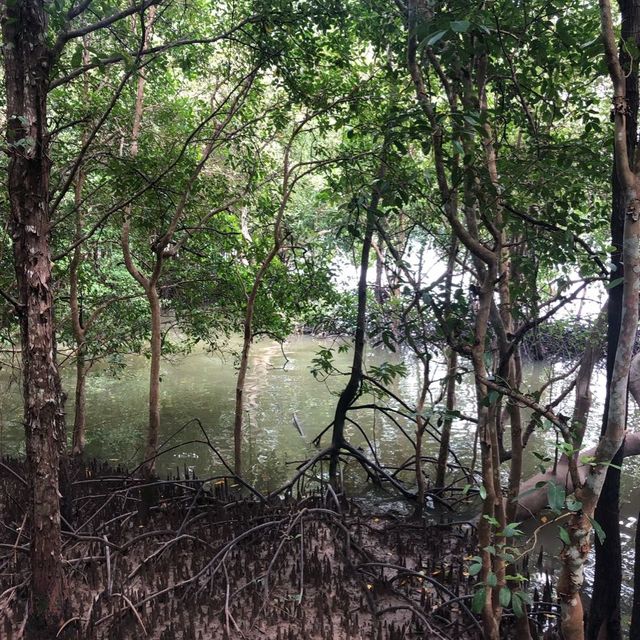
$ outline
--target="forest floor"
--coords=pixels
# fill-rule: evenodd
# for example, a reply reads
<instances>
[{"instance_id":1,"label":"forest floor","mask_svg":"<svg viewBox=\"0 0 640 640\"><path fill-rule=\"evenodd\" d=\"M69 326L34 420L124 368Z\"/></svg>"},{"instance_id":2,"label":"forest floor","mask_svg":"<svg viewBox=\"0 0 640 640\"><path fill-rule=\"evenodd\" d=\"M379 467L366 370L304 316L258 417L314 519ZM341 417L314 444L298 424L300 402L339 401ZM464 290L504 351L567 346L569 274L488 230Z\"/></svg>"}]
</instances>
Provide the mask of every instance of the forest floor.
<instances>
[{"instance_id":1,"label":"forest floor","mask_svg":"<svg viewBox=\"0 0 640 640\"><path fill-rule=\"evenodd\" d=\"M448 524L363 510L353 501L337 498L332 491L299 499L277 500L266 503L232 494L225 479L216 485L178 476L150 484L119 469L94 463L75 466L72 473L73 505L63 537L68 599L67 623L58 637L88 640L131 640L143 637L158 640L221 640L242 639L291 640L394 640L424 638L463 640L481 638L479 618L470 611L474 580L465 571L476 543L474 525L463 522ZM22 462L4 459L0 465L0 637L17 640L22 636L27 609L28 555L26 489Z\"/></svg>"}]
</instances>

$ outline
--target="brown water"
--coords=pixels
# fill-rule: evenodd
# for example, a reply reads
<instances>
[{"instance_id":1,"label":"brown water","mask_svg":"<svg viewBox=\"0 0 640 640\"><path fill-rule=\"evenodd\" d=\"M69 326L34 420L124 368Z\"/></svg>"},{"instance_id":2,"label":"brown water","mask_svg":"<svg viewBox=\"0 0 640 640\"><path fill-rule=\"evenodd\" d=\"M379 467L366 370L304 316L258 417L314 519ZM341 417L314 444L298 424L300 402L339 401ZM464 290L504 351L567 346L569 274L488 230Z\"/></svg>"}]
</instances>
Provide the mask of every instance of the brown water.
<instances>
[{"instance_id":1,"label":"brown water","mask_svg":"<svg viewBox=\"0 0 640 640\"><path fill-rule=\"evenodd\" d=\"M309 443L332 419L338 394L345 383L345 376L336 375L323 382L315 379L311 373L312 359L320 347L330 347L334 342L305 336L295 336L282 347L269 341L258 341L252 350L251 367L247 380L245 426L245 465L247 479L265 489L274 488L293 471L294 461L306 458L314 449ZM222 456L232 463L233 442L232 435L235 386L234 355L222 357L197 349L193 353L163 361L162 369L162 441L169 447L183 445L161 456L157 467L162 471L179 467L195 471L199 477L207 477L224 472L222 465L206 444L189 442L203 439L200 429L192 420L197 418ZM87 455L132 467L141 460L147 416L148 360L142 356L128 358L124 369L116 378L105 366L96 366L90 374L87 392ZM412 446L394 424L380 412L360 411L353 416L366 431L378 457L386 464L399 465L411 455ZM19 384L11 383L10 370L5 367L0 372L0 454L20 454L24 451ZM635 524L640 506L640 459L626 460L622 491L622 526L624 567L626 580L625 595L630 592ZM464 465L471 461L473 443L473 425L457 420L453 425L452 446ZM603 372L598 372L593 386L594 400L586 445L593 444L599 431L605 390ZM408 361L408 375L394 386L410 406L415 400L419 377L416 365ZM534 391L551 373L548 363L527 366L525 384ZM465 414L474 414L474 389L465 379L458 390L458 409ZM538 537L551 558L560 550L556 524L541 530ZM537 452L552 452L554 439L551 433L538 433L530 446ZM398 355L371 349L367 355L367 366L399 360ZM65 388L69 390L68 421L72 425L73 368L63 368ZM335 365L345 373L349 368L351 353L335 354ZM367 449L364 439L352 425L346 430L353 443ZM534 473L537 460L528 454L525 464L525 476ZM430 437L425 443L426 455L436 453L437 445ZM294 413L304 433L303 438L293 423ZM570 395L563 413L570 413L573 399ZM442 369L433 368L432 378L442 377ZM439 387L437 383L433 385L434 398L438 396ZM361 484L359 491L366 493L367 488ZM630 423L638 423L634 414Z\"/></svg>"}]
</instances>

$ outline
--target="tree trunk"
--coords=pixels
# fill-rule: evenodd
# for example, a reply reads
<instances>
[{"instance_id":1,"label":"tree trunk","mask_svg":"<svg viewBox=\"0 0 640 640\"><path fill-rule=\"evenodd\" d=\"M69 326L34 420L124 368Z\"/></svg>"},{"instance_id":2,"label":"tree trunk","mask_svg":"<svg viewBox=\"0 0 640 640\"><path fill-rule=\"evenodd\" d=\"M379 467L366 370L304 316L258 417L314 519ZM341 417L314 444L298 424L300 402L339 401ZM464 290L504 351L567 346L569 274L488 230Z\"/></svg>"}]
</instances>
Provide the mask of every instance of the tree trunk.
<instances>
[{"instance_id":1,"label":"tree trunk","mask_svg":"<svg viewBox=\"0 0 640 640\"><path fill-rule=\"evenodd\" d=\"M151 324L151 335L150 342L151 356L149 380L149 415L144 462L141 470L145 477L150 478L155 474L157 448L160 426L160 367L162 351L161 316L161 308L157 282L162 270L163 255L161 250L156 254L152 274L148 277L139 271L134 263L130 247L130 220L133 206L129 204L125 212L125 220L122 228L121 243L125 265L128 271L143 289L148 300ZM138 154L138 148L144 105L144 99L146 80L144 74L140 73L137 80L132 129L130 153L134 159ZM148 22L145 29L143 47L148 43L156 16L156 7L152 6L149 11ZM132 29L135 29L135 16L132 16Z\"/></svg>"},{"instance_id":2,"label":"tree trunk","mask_svg":"<svg viewBox=\"0 0 640 640\"><path fill-rule=\"evenodd\" d=\"M72 441L72 456L82 455L85 445L86 421L86 378L88 370L86 359L87 352L86 343L86 332L84 326L79 277L82 258L83 216L83 189L86 177L84 168L80 167L77 174L74 191L75 221L75 242L78 243L74 250L69 269L71 323L77 351L76 362L76 382L74 423ZM88 64L90 60L90 53L88 47L88 38L83 39L83 51L82 58L83 64ZM88 78L84 78L84 98L88 100L89 96ZM83 146L87 143L88 135L85 130L82 139Z\"/></svg>"},{"instance_id":3,"label":"tree trunk","mask_svg":"<svg viewBox=\"0 0 640 640\"><path fill-rule=\"evenodd\" d=\"M496 487L494 481L494 466L495 458L493 451L496 445L495 423L496 405L487 406L488 390L482 380L488 378L485 363L485 347L491 303L493 295L493 284L496 279L495 265L491 265L486 271L480 295L476 317L472 357L475 379L477 402L478 428L481 454L481 473L485 496L483 501L482 516L478 525L478 541L482 563L480 582L486 583L493 566L492 557L487 549L494 543L491 525L488 519L496 517L496 504L502 500L502 496L496 494ZM485 640L499 640L499 620L496 616L493 607L492 588L485 588L485 596L482 614L484 636Z\"/></svg>"},{"instance_id":4,"label":"tree trunk","mask_svg":"<svg viewBox=\"0 0 640 640\"><path fill-rule=\"evenodd\" d=\"M447 364L446 403L446 408L447 414L444 419L441 433L435 483L435 488L440 488L444 487L446 475L450 441L451 429L453 420L450 413L455 410L456 394L457 354L456 350L450 349L448 353Z\"/></svg>"},{"instance_id":5,"label":"tree trunk","mask_svg":"<svg viewBox=\"0 0 640 640\"><path fill-rule=\"evenodd\" d=\"M237 476L242 476L242 435L244 419L244 390L248 368L249 357L253 335L253 322L255 310L255 305L259 290L265 276L274 259L281 254L283 243L282 225L287 205L292 194L292 190L296 180L291 181L290 164L290 154L293 142L301 129L299 125L286 146L283 161L282 196L274 222L273 239L273 245L257 272L250 292L247 298L243 328L243 345L236 384L236 391L234 425L234 471Z\"/></svg>"},{"instance_id":6,"label":"tree trunk","mask_svg":"<svg viewBox=\"0 0 640 640\"><path fill-rule=\"evenodd\" d=\"M376 253L376 273L374 291L375 300L380 305L384 304L383 285L384 261L384 246L381 239L379 239L378 244L379 249Z\"/></svg>"},{"instance_id":7,"label":"tree trunk","mask_svg":"<svg viewBox=\"0 0 640 640\"><path fill-rule=\"evenodd\" d=\"M600 0L603 40L607 64L613 85L614 97L615 145L616 171L624 190L624 232L622 246L622 261L624 268L619 335L611 374L606 429L597 446L588 474L576 492L576 497L582 504L582 510L572 514L567 526L569 541L561 553L562 567L557 588L561 609L561 627L566 640L580 640L584 638L583 613L580 591L584 577L584 564L590 550L589 540L596 504L601 494L608 466L624 442L626 431L628 382L638 322L638 290L640 286L640 182L630 162L627 147L627 127L628 107L626 100L626 74L620 64L609 0Z\"/></svg>"},{"instance_id":8,"label":"tree trunk","mask_svg":"<svg viewBox=\"0 0 640 640\"><path fill-rule=\"evenodd\" d=\"M455 409L456 394L458 355L454 349L450 348L447 357L446 406L447 414L443 422L436 472L435 487L440 488L444 487L447 469L447 463L449 452L451 429L453 421L451 414ZM445 316L448 320L451 316L451 304L452 284L458 245L457 235L452 234L448 253L447 268L445 279Z\"/></svg>"},{"instance_id":9,"label":"tree trunk","mask_svg":"<svg viewBox=\"0 0 640 640\"><path fill-rule=\"evenodd\" d=\"M638 289L640 266L639 244L640 240L640 223L634 209L630 209L625 218L623 259L625 268L620 334L611 378L609 407L606 432L601 438L594 455L595 460L585 480L576 492L576 496L582 503L582 511L573 515L568 525L570 542L561 553L563 564L557 588L562 611L562 629L566 640L580 640L584 639L583 614L580 592L583 581L584 563L590 550L589 537L596 505L602 491L608 464L614 457L623 443L626 429L626 418L628 379L638 321ZM635 192L629 195L634 197L639 191L637 186ZM633 200L629 199L629 206L634 207Z\"/></svg>"},{"instance_id":10,"label":"tree trunk","mask_svg":"<svg viewBox=\"0 0 640 640\"><path fill-rule=\"evenodd\" d=\"M260 286L269 267L280 250L282 243L280 237L280 227L283 215L279 215L276 220L276 225L274 245L260 267L247 300L243 330L243 344L236 383L234 426L234 471L237 476L242 476L242 437L244 418L244 391L248 367L250 350L253 337L253 322L256 300ZM282 213L285 208L281 207Z\"/></svg>"},{"instance_id":11,"label":"tree trunk","mask_svg":"<svg viewBox=\"0 0 640 640\"><path fill-rule=\"evenodd\" d=\"M593 640L621 640L622 634L620 615L620 596L622 577L619 519L620 470L610 466L594 516L606 534L606 545L595 542L595 572L592 599L589 612L588 639ZM616 266L611 272L611 280L623 277L622 247L625 211L627 206L625 189L618 175L617 167L614 160L612 181L611 244L614 248L611 255L611 263ZM622 309L622 285L608 289L609 309L609 321L607 335L607 391L601 434L606 433L609 404L609 393L620 328ZM628 157L631 162L636 145L638 104L638 83L637 66L631 62L625 46L620 46L620 62L628 69L625 84L627 102L626 135ZM631 39L640 45L640 0L619 0L621 15L621 38L625 42ZM622 453L618 452L612 462L618 467L622 461Z\"/></svg>"},{"instance_id":12,"label":"tree trunk","mask_svg":"<svg viewBox=\"0 0 640 640\"><path fill-rule=\"evenodd\" d=\"M160 427L160 370L162 351L161 306L157 286L154 282L150 282L146 292L151 314L151 337L150 341L151 353L149 387L149 416L145 454L145 463L143 469L145 476L151 477L155 471L157 451Z\"/></svg>"},{"instance_id":13,"label":"tree trunk","mask_svg":"<svg viewBox=\"0 0 640 640\"><path fill-rule=\"evenodd\" d=\"M428 357L422 358L423 376L419 391L419 395L416 407L416 450L415 469L417 489L417 503L415 513L416 517L420 517L423 513L426 493L425 481L422 466L422 446L423 438L426 426L426 421L423 414L429 385L429 362Z\"/></svg>"},{"instance_id":14,"label":"tree trunk","mask_svg":"<svg viewBox=\"0 0 640 640\"><path fill-rule=\"evenodd\" d=\"M354 342L354 351L350 377L348 383L341 393L336 406L332 434L332 450L329 471L330 481L334 487L338 487L338 463L340 450L345 443L344 432L347 411L357 396L361 384L364 354L366 329L367 295L367 274L374 230L378 213L378 207L380 200L380 185L386 174L386 147L387 143L385 139L380 165L367 211L365 231L362 243L358 289L357 315Z\"/></svg>"},{"instance_id":15,"label":"tree trunk","mask_svg":"<svg viewBox=\"0 0 640 640\"><path fill-rule=\"evenodd\" d=\"M86 350L84 345L79 345L76 359L76 376L75 399L75 408L74 423L72 441L72 455L79 456L83 454L85 445L86 423L86 381L88 369L86 362Z\"/></svg>"},{"instance_id":16,"label":"tree trunk","mask_svg":"<svg viewBox=\"0 0 640 640\"><path fill-rule=\"evenodd\" d=\"M30 496L30 517L31 601L29 613L28 633L30 638L54 638L63 619L65 596L61 549L61 522L58 489L60 453L65 443L63 396L56 358L49 213L49 136L46 129L48 80L50 59L46 48L47 16L42 0L24 0L20 2L4 3L5 11L2 22L7 109L7 137L9 145L8 186L11 211L14 263L18 285L22 349L24 413Z\"/></svg>"}]
</instances>

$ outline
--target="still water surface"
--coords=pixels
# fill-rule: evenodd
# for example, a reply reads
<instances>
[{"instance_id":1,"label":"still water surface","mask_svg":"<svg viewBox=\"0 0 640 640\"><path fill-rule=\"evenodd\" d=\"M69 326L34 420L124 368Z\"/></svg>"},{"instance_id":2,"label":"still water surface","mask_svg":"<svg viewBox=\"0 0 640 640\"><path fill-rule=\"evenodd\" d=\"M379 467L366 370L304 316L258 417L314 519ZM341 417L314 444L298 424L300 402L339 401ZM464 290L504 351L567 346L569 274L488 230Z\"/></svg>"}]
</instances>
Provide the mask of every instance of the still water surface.
<instances>
[{"instance_id":1,"label":"still water surface","mask_svg":"<svg viewBox=\"0 0 640 640\"><path fill-rule=\"evenodd\" d=\"M337 394L345 383L345 377L337 375L323 381L316 380L311 372L312 359L320 347L338 346L331 341L296 335L283 346L266 341L258 341L252 350L251 368L247 378L245 428L245 464L247 479L264 489L277 487L295 468L292 462L303 459L315 450L309 442L332 420ZM206 445L188 442L203 439L198 426L188 421L198 418L213 444L228 461L232 462L233 443L232 432L235 390L234 355L224 357L197 349L190 354L165 360L162 367L162 441L169 446L186 443L159 458L158 469L163 472L186 467L202 478L224 473L224 469ZM141 460L147 416L148 360L143 357L130 357L124 370L116 377L104 367L96 366L90 374L87 391L87 455L132 467ZM379 412L361 411L354 416L367 432L379 458L386 464L399 465L411 456L411 445L392 422ZM640 506L640 460L633 458L624 462L621 517L626 592L630 592L635 524ZM20 424L21 406L18 383L10 384L11 376L6 368L0 371L0 454L22 454L24 450L23 430ZM470 423L457 420L454 424L451 443L463 464L468 464L472 456L474 428ZM593 385L594 399L586 445L593 445L599 431L605 392L604 373L599 370ZM407 362L408 375L395 385L396 392L410 405L414 404L420 373L414 363ZM552 374L549 362L527 366L525 383L532 392ZM458 408L463 414L474 415L474 388L465 378L458 391ZM539 536L549 556L556 555L560 547L555 524L543 530ZM537 434L530 447L539 452L552 452L554 437L550 434ZM398 361L400 356L372 348L366 356L370 367L386 360ZM335 353L335 366L342 371L349 371L351 353ZM365 441L353 426L347 430L352 442L366 449ZM525 477L534 473L537 461L533 455L528 455L525 464ZM71 392L74 385L73 370L64 368L65 387ZM437 445L428 437L425 446L427 455L436 453ZM573 399L570 394L564 412L570 414ZM435 380L443 375L436 367L431 375ZM71 393L67 403L69 412L74 409ZM294 414L303 432L303 438L294 424ZM630 421L633 429L639 423L635 414ZM434 397L439 396L439 385L434 383ZM73 416L69 413L68 422L72 424Z\"/></svg>"}]
</instances>

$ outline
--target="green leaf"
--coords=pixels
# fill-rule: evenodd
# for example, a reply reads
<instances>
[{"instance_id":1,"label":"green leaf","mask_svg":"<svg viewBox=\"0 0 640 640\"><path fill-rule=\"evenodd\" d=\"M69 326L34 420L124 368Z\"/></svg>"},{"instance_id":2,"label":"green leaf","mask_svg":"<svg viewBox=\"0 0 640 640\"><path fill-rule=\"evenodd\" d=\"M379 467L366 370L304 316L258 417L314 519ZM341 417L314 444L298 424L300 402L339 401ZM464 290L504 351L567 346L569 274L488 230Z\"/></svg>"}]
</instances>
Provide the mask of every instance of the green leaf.
<instances>
[{"instance_id":1,"label":"green leaf","mask_svg":"<svg viewBox=\"0 0 640 640\"><path fill-rule=\"evenodd\" d=\"M426 46L429 47L433 46L435 44L443 38L443 37L447 32L447 30L442 30L444 31L439 31L435 33L428 37L425 41Z\"/></svg>"},{"instance_id":2,"label":"green leaf","mask_svg":"<svg viewBox=\"0 0 640 640\"><path fill-rule=\"evenodd\" d=\"M522 531L518 527L521 522L515 522L513 523L508 523L505 527L503 533L504 537L511 537L516 536L522 534Z\"/></svg>"},{"instance_id":3,"label":"green leaf","mask_svg":"<svg viewBox=\"0 0 640 640\"><path fill-rule=\"evenodd\" d=\"M568 546L571 544L570 537L568 532L565 527L559 526L559 536L563 543Z\"/></svg>"},{"instance_id":4,"label":"green leaf","mask_svg":"<svg viewBox=\"0 0 640 640\"><path fill-rule=\"evenodd\" d=\"M484 587L477 589L474 595L472 601L472 609L474 613L481 613L485 603L485 595L486 591Z\"/></svg>"},{"instance_id":5,"label":"green leaf","mask_svg":"<svg viewBox=\"0 0 640 640\"><path fill-rule=\"evenodd\" d=\"M75 49L70 62L72 68L76 68L80 67L82 63L83 51L83 47L80 43Z\"/></svg>"},{"instance_id":6,"label":"green leaf","mask_svg":"<svg viewBox=\"0 0 640 640\"><path fill-rule=\"evenodd\" d=\"M572 497L571 497L567 499L566 504L568 510L574 512L580 511L582 509L583 503L579 501Z\"/></svg>"},{"instance_id":7,"label":"green leaf","mask_svg":"<svg viewBox=\"0 0 640 640\"><path fill-rule=\"evenodd\" d=\"M606 284L606 289L611 289L616 287L624 281L624 277L620 277L613 280Z\"/></svg>"},{"instance_id":8,"label":"green leaf","mask_svg":"<svg viewBox=\"0 0 640 640\"><path fill-rule=\"evenodd\" d=\"M604 544L606 538L606 534L599 523L594 519L588 516L587 516L591 524L600 543L600 544Z\"/></svg>"},{"instance_id":9,"label":"green leaf","mask_svg":"<svg viewBox=\"0 0 640 640\"><path fill-rule=\"evenodd\" d=\"M487 496L487 491L483 484L479 489L479 494L482 500L485 500Z\"/></svg>"},{"instance_id":10,"label":"green leaf","mask_svg":"<svg viewBox=\"0 0 640 640\"><path fill-rule=\"evenodd\" d=\"M474 576L478 574L481 570L482 568L482 564L477 563L473 563L475 564L470 565L468 571L469 576Z\"/></svg>"},{"instance_id":11,"label":"green leaf","mask_svg":"<svg viewBox=\"0 0 640 640\"><path fill-rule=\"evenodd\" d=\"M520 592L513 592L512 597L512 605L513 611L516 617L523 617L524 613L524 609L520 595Z\"/></svg>"},{"instance_id":12,"label":"green leaf","mask_svg":"<svg viewBox=\"0 0 640 640\"><path fill-rule=\"evenodd\" d=\"M511 591L508 587L504 586L500 588L499 597L499 602L502 607L508 607L511 601Z\"/></svg>"},{"instance_id":13,"label":"green leaf","mask_svg":"<svg viewBox=\"0 0 640 640\"><path fill-rule=\"evenodd\" d=\"M560 512L565 508L566 492L564 487L558 484L553 483L549 483L548 492L548 502L551 509L555 512Z\"/></svg>"},{"instance_id":14,"label":"green leaf","mask_svg":"<svg viewBox=\"0 0 640 640\"><path fill-rule=\"evenodd\" d=\"M494 572L490 572L487 577L487 584L491 587L496 587L498 582L496 574Z\"/></svg>"},{"instance_id":15,"label":"green leaf","mask_svg":"<svg viewBox=\"0 0 640 640\"><path fill-rule=\"evenodd\" d=\"M471 23L467 20L462 20L458 21L450 21L450 28L455 32L459 33L463 33L467 32L471 25Z\"/></svg>"}]
</instances>

